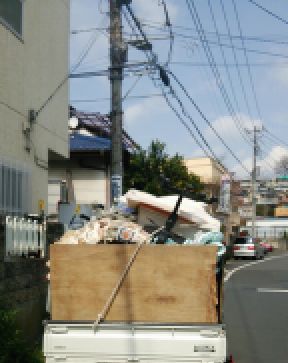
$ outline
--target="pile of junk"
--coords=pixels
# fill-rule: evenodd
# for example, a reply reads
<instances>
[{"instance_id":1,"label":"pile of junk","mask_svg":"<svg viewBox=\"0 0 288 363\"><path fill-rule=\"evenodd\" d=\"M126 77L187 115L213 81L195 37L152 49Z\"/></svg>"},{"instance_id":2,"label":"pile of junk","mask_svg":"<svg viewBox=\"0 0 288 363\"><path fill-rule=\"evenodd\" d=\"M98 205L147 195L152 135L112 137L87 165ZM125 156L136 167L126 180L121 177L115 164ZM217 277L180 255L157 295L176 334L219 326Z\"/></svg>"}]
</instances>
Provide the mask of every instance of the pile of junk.
<instances>
[{"instance_id":1,"label":"pile of junk","mask_svg":"<svg viewBox=\"0 0 288 363\"><path fill-rule=\"evenodd\" d=\"M68 228L65 234L55 243L66 244L96 244L119 243L167 244L190 245L205 245L212 244L218 246L218 261L221 261L226 251L223 234L220 231L220 221L210 215L207 210L208 204L202 201L193 200L182 195L183 194L157 197L148 193L132 189L120 198L120 202L117 207L107 211L103 211L97 215L85 219L85 223L79 228Z\"/></svg>"}]
</instances>

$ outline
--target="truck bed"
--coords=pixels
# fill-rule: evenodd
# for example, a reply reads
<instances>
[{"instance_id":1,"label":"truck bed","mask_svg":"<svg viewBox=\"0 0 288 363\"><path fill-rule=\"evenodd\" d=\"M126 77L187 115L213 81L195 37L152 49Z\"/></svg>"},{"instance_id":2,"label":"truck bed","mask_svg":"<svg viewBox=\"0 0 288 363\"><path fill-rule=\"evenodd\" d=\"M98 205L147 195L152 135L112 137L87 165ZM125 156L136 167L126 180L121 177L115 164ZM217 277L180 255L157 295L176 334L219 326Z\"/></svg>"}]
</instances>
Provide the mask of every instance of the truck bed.
<instances>
[{"instance_id":1,"label":"truck bed","mask_svg":"<svg viewBox=\"0 0 288 363\"><path fill-rule=\"evenodd\" d=\"M64 362L71 363L135 363L139 362L156 363L181 363L185 362L194 363L222 363L226 361L226 334L224 326L220 324L195 325L175 324L107 323L98 325L94 331L92 322L77 322L45 321L43 347L46 363Z\"/></svg>"}]
</instances>

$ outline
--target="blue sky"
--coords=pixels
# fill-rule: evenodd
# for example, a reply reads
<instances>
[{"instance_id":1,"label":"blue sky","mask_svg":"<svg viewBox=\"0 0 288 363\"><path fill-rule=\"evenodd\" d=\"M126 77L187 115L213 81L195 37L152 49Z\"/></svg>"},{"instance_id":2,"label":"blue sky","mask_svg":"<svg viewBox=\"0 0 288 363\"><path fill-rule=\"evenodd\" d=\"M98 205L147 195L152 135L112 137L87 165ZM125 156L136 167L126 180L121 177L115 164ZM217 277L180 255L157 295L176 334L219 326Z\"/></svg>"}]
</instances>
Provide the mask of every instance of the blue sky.
<instances>
[{"instance_id":1,"label":"blue sky","mask_svg":"<svg viewBox=\"0 0 288 363\"><path fill-rule=\"evenodd\" d=\"M243 48L232 0L209 0L216 24L215 29L208 0L193 0L203 26L219 75L218 84L223 84L233 112L228 111L209 65L193 21L189 13L185 0L166 0L175 36L171 62L168 67L180 80L216 130L246 168L251 169L252 148L245 131L240 134L239 128L251 129L255 125L263 125L268 131L288 144L287 135L288 110L287 106L288 76L288 25L268 15L247 0L235 0L252 77L253 85L259 107L257 107L246 63L245 52L241 49L236 49L234 55L229 36L229 31L232 36L232 47ZM130 72L125 78L123 84L123 95L134 85L133 89L124 102L124 127L137 143L146 148L152 140L157 138L166 143L168 152L172 154L177 152L187 158L204 156L203 152L169 108L161 95L161 89L155 86L151 80L151 75L157 85L161 85L156 75L150 72L150 76L145 72L135 74ZM71 34L71 61L70 68L75 72L95 71L107 69L109 65L109 37L106 29L109 25L108 0L71 0L71 30L101 28L96 30ZM150 38L160 63L165 65L170 44L168 28L164 26L165 16L161 0L133 0L131 6ZM108 77L94 77L86 79L70 80L70 97L72 105L82 110L109 113L110 105L109 99L110 91ZM232 171L236 172L239 177L248 177L247 173L223 145L200 116L176 83L171 80L174 89L181 99L186 110L194 120L216 155ZM258 158L262 178L273 175L273 166L280 157L288 152L287 148L264 130L259 139L260 151ZM275 13L288 19L288 2L284 0L256 0L262 5ZM129 46L129 63L146 61L145 55ZM123 18L124 31L126 40L131 38L132 31ZM175 108L181 113L178 103L168 94ZM217 38L216 29L220 35L224 58ZM139 96L154 95L148 98L133 98ZM265 52L279 55L275 56L256 52ZM223 8L228 22L228 29L225 20ZM81 64L75 69L75 65L82 59Z\"/></svg>"}]
</instances>

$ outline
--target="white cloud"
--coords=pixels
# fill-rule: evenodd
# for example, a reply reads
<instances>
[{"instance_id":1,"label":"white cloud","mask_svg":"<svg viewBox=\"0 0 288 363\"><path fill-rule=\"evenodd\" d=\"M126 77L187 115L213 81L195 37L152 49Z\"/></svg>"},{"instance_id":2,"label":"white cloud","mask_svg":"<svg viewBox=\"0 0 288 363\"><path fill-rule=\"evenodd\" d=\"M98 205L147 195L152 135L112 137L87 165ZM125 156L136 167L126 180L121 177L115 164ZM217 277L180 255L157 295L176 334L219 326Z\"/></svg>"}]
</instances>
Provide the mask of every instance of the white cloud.
<instances>
[{"instance_id":1,"label":"white cloud","mask_svg":"<svg viewBox=\"0 0 288 363\"><path fill-rule=\"evenodd\" d=\"M274 169L277 161L281 159L284 155L288 156L288 149L278 145L273 147L265 157L257 157L257 164L260 168L260 179L264 177L271 177L275 176ZM247 178L247 174L240 165L235 165L233 170L239 178ZM252 156L246 158L242 161L243 165L249 170L252 170ZM261 146L261 140L260 142L260 148Z\"/></svg>"},{"instance_id":2,"label":"white cloud","mask_svg":"<svg viewBox=\"0 0 288 363\"><path fill-rule=\"evenodd\" d=\"M262 171L266 173L271 174L272 173L271 168L274 169L276 165L277 161L278 161L284 156L288 156L288 149L281 146L274 146L270 151L266 157L262 159L259 163L260 166Z\"/></svg>"},{"instance_id":3,"label":"white cloud","mask_svg":"<svg viewBox=\"0 0 288 363\"><path fill-rule=\"evenodd\" d=\"M211 123L214 128L223 138L228 140L232 138L236 138L238 139L241 134L239 128L248 130L252 130L254 125L257 127L261 127L263 123L259 120L253 120L247 116L242 114L238 114L233 118L230 116L225 116L218 118ZM213 131L209 128L206 133L211 136L214 135Z\"/></svg>"},{"instance_id":4,"label":"white cloud","mask_svg":"<svg viewBox=\"0 0 288 363\"><path fill-rule=\"evenodd\" d=\"M286 67L278 66L280 67L275 67L272 71L272 77L277 81L283 85L288 85L288 71L287 67Z\"/></svg>"},{"instance_id":5,"label":"white cloud","mask_svg":"<svg viewBox=\"0 0 288 363\"><path fill-rule=\"evenodd\" d=\"M157 118L160 112L162 115L167 111L167 107L164 100L160 98L151 98L132 105L127 107L125 110L124 116L125 120L125 124L129 127L129 125L134 124L143 120L146 122L150 121L154 122L155 118Z\"/></svg>"},{"instance_id":6,"label":"white cloud","mask_svg":"<svg viewBox=\"0 0 288 363\"><path fill-rule=\"evenodd\" d=\"M252 130L254 124L258 127L262 125L261 120L252 120L247 116L243 114L238 114L234 119L230 116L226 116L220 117L215 120L211 123L213 127L219 135L224 141L227 145L236 155L236 156L242 160L246 158L252 152L246 140L251 140L251 136L249 136L245 129ZM216 154L225 156L224 161L231 154L215 134L211 128L207 126L204 135L213 149ZM234 159L233 159L236 163L238 162ZM241 131L240 133L239 128Z\"/></svg>"},{"instance_id":7,"label":"white cloud","mask_svg":"<svg viewBox=\"0 0 288 363\"><path fill-rule=\"evenodd\" d=\"M144 108L143 104L136 104L127 108L125 112L125 122L129 124L138 120L143 114Z\"/></svg>"}]
</instances>

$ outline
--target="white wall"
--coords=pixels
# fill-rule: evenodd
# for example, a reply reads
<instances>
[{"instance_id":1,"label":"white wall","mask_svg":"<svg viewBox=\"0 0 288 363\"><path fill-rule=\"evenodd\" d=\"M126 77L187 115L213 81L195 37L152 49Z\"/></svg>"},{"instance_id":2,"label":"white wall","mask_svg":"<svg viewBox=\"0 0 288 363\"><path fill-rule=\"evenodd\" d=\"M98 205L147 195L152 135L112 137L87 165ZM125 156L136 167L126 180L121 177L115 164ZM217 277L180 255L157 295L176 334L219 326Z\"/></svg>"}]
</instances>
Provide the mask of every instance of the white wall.
<instances>
[{"instance_id":1,"label":"white wall","mask_svg":"<svg viewBox=\"0 0 288 363\"><path fill-rule=\"evenodd\" d=\"M0 156L12 162L19 162L31 168L31 181L32 189L31 212L37 211L39 199L47 200L48 173L46 169L48 162L48 150L50 149L63 156L68 157L68 82L63 86L39 116L31 132L31 153L25 152L25 139L22 132L23 128L28 126L27 117L29 108L38 110L68 73L69 35L69 0L28 0L23 3L23 35L21 40L0 23L0 101L6 103L9 107L0 104ZM41 160L36 166L35 159Z\"/></svg>"}]
</instances>

